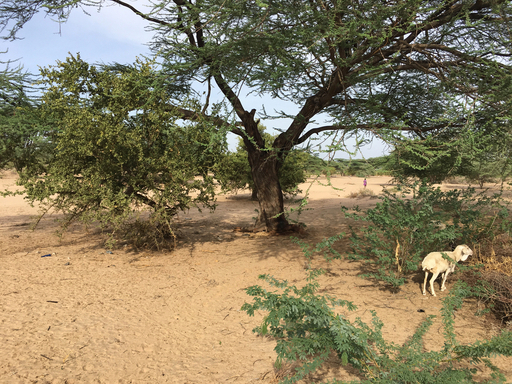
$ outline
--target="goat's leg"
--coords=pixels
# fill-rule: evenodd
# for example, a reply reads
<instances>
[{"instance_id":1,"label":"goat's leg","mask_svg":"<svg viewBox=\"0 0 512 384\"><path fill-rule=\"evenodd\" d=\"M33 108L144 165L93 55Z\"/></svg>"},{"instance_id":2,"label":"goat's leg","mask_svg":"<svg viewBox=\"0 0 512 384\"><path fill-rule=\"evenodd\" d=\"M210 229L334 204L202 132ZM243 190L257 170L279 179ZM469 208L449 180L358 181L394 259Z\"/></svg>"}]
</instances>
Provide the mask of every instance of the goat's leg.
<instances>
[{"instance_id":1,"label":"goat's leg","mask_svg":"<svg viewBox=\"0 0 512 384\"><path fill-rule=\"evenodd\" d=\"M424 280L423 287L422 291L423 295L426 295L426 288L427 280L429 272L427 271L425 271L425 276Z\"/></svg>"},{"instance_id":2,"label":"goat's leg","mask_svg":"<svg viewBox=\"0 0 512 384\"><path fill-rule=\"evenodd\" d=\"M447 272L443 273L443 278L441 287L441 291L442 291L446 290L445 283L449 273L449 271L445 271Z\"/></svg>"},{"instance_id":3,"label":"goat's leg","mask_svg":"<svg viewBox=\"0 0 512 384\"><path fill-rule=\"evenodd\" d=\"M433 284L437 277L438 277L439 273L433 273L433 276L430 281L430 287L432 295L432 296L436 296L434 289L434 285Z\"/></svg>"}]
</instances>

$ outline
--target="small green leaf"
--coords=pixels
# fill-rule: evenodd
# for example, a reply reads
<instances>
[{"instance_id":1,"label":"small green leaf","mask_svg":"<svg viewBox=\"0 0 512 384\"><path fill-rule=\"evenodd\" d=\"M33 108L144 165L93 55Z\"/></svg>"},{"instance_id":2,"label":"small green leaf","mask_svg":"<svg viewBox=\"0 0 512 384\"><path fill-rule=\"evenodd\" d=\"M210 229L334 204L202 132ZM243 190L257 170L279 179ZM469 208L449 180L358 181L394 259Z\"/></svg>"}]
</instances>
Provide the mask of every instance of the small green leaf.
<instances>
[{"instance_id":1,"label":"small green leaf","mask_svg":"<svg viewBox=\"0 0 512 384\"><path fill-rule=\"evenodd\" d=\"M261 335L265 336L268 332L268 325L266 321L264 321L261 327Z\"/></svg>"},{"instance_id":2,"label":"small green leaf","mask_svg":"<svg viewBox=\"0 0 512 384\"><path fill-rule=\"evenodd\" d=\"M342 355L341 359L342 361L342 365L345 366L348 364L348 356L346 352L343 352Z\"/></svg>"}]
</instances>

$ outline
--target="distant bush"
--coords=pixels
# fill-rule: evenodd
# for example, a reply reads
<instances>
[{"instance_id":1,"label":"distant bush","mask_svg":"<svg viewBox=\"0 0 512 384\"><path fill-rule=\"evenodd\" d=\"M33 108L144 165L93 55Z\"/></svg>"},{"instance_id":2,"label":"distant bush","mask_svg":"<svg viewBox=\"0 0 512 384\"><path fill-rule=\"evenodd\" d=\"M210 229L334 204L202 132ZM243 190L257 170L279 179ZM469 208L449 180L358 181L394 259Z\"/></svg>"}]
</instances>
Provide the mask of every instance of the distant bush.
<instances>
[{"instance_id":1,"label":"distant bush","mask_svg":"<svg viewBox=\"0 0 512 384\"><path fill-rule=\"evenodd\" d=\"M348 197L351 198L357 198L372 197L376 196L374 191L368 188L362 188L358 191L350 193Z\"/></svg>"},{"instance_id":2,"label":"distant bush","mask_svg":"<svg viewBox=\"0 0 512 384\"><path fill-rule=\"evenodd\" d=\"M252 176L251 167L249 163L245 146L241 139L239 142L236 152L231 152L223 153L218 159L212 170L215 178L219 183L223 192L232 192L236 193L240 190L248 188L252 191L252 198L257 201L257 191ZM300 150L291 150L284 158L280 166L278 174L281 187L284 194L290 196L294 196L301 192L298 186L301 183L305 182L307 178L306 165L311 155L304 151ZM262 126L260 128L263 137L268 145L275 140L275 137L265 132Z\"/></svg>"},{"instance_id":3,"label":"distant bush","mask_svg":"<svg viewBox=\"0 0 512 384\"><path fill-rule=\"evenodd\" d=\"M315 156L310 155L306 168L309 174L325 174L333 175L338 174L342 176L351 176L364 177L378 175L391 175L390 160L392 159L388 156L365 159L336 159L327 161Z\"/></svg>"},{"instance_id":4,"label":"distant bush","mask_svg":"<svg viewBox=\"0 0 512 384\"><path fill-rule=\"evenodd\" d=\"M337 159L333 161L334 165L341 175L363 177L379 175L391 175L390 161L390 157L388 156L365 159L352 159L348 160L342 159Z\"/></svg>"}]
</instances>

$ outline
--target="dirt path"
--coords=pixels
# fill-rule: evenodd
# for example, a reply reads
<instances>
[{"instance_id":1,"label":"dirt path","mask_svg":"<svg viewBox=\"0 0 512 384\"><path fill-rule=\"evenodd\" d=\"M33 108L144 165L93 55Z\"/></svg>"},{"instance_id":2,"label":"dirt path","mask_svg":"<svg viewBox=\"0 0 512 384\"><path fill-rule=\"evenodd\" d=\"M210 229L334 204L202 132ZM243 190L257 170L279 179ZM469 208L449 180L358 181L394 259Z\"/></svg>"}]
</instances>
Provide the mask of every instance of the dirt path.
<instances>
[{"instance_id":1,"label":"dirt path","mask_svg":"<svg viewBox=\"0 0 512 384\"><path fill-rule=\"evenodd\" d=\"M51 219L45 219L34 232L27 225L37 212L20 197L0 199L0 356L0 383L234 383L275 382L273 340L254 335L251 330L260 323L264 313L259 313L252 319L239 310L244 302L252 300L243 289L260 282L257 275L267 273L299 285L304 283L306 261L298 245L286 237L233 232L233 227L250 225L257 205L249 199L249 194L221 197L214 214L192 211L179 217L181 223L178 249L173 252L137 252L125 247L110 253L103 246L102 235L75 225L61 240L53 234L58 225ZM419 276L397 293L391 293L383 286L358 277L362 265L344 260L328 263L320 256L313 259L310 268L326 268L327 273L319 279L324 293L353 301L359 308L348 316L371 320L370 310L375 310L383 322L385 338L402 344L428 314L438 314L445 291L436 298L421 296ZM372 206L376 199L349 199L347 195L362 188L362 178L333 178L333 183L344 191L314 185L310 190L311 202L299 220L308 223L308 234L303 240L313 243L323 238L347 230L347 223L339 209L340 205ZM456 316L456 330L462 343L489 337L498 329L483 318L473 316L477 304L468 303ZM425 340L425 349L442 349L442 337L439 316ZM332 364L326 377L335 374L338 379L355 380L359 378L353 370ZM389 178L368 178L368 187L379 193ZM512 380L512 360L500 359L498 363ZM9 174L0 179L0 189L14 186L14 176Z\"/></svg>"}]
</instances>

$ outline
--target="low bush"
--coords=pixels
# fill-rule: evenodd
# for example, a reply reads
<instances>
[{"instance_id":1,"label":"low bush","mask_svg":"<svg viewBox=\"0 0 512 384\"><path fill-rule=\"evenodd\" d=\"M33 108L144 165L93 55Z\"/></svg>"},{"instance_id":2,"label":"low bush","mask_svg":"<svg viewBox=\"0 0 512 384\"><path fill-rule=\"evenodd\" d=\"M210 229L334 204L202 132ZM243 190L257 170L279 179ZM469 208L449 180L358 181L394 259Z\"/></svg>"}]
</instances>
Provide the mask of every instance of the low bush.
<instances>
[{"instance_id":1,"label":"low bush","mask_svg":"<svg viewBox=\"0 0 512 384\"><path fill-rule=\"evenodd\" d=\"M482 193L476 193L474 189L442 191L439 187L435 187L425 181L410 183L403 182L397 186L397 192L384 191L375 207L364 212L357 207L352 211L343 207L346 217L368 223L360 232L351 228L352 251L348 257L365 261L373 266L367 276L383 281L394 287L402 286L410 274L418 271L422 260L429 252L453 249L456 245L466 243L474 250L481 244L492 242L500 235L510 233L512 226L508 204L503 201L499 193L489 197Z\"/></svg>"},{"instance_id":2,"label":"low bush","mask_svg":"<svg viewBox=\"0 0 512 384\"><path fill-rule=\"evenodd\" d=\"M369 326L359 318L352 322L342 315L335 312L335 306L342 306L350 310L357 309L353 303L327 296L316 295L319 285L316 279L320 271L310 271L305 287L300 288L266 275L259 276L271 286L277 288L278 292L270 292L259 286L253 286L246 289L247 294L253 297L253 302L244 304L242 309L252 316L259 310L268 312L261 325L253 330L260 335L268 335L275 338L277 344L275 350L277 354L276 367L280 367L285 362L299 363L294 373L284 379L282 383L294 383L304 378L322 365L334 351L341 365L350 364L364 375L368 383L471 383L477 370L469 367L474 363L483 363L491 369L492 382L505 382L505 377L491 362L488 358L498 355L512 356L512 332L505 331L489 340L476 342L470 345L461 345L457 342L454 327L454 311L461 307L464 297L474 294L464 282L457 282L443 302L442 316L445 341L441 351L424 351L423 338L433 323L434 316L428 316L409 340L401 346L385 340L382 334L383 324L373 311L373 321ZM334 380L332 384L341 382Z\"/></svg>"},{"instance_id":3,"label":"low bush","mask_svg":"<svg viewBox=\"0 0 512 384\"><path fill-rule=\"evenodd\" d=\"M376 196L372 189L362 188L358 191L350 193L348 197L351 198L359 198L372 197Z\"/></svg>"}]
</instances>

